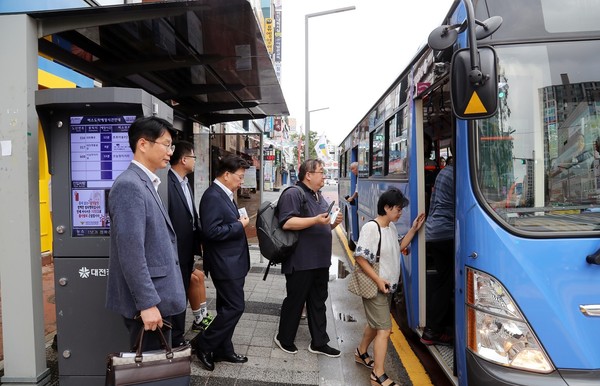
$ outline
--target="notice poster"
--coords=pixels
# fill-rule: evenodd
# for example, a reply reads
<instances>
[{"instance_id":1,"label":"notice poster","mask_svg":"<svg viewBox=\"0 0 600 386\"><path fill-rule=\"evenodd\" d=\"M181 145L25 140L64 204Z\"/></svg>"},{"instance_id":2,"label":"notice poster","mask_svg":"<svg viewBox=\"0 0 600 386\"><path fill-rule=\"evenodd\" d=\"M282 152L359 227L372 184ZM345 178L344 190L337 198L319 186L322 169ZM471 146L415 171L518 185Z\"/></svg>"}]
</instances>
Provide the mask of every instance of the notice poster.
<instances>
[{"instance_id":1,"label":"notice poster","mask_svg":"<svg viewBox=\"0 0 600 386\"><path fill-rule=\"evenodd\" d=\"M256 189L257 187L257 178L256 180L257 171L256 167L253 166L245 170L244 180L241 187L244 188Z\"/></svg>"},{"instance_id":2,"label":"notice poster","mask_svg":"<svg viewBox=\"0 0 600 386\"><path fill-rule=\"evenodd\" d=\"M73 205L73 224L77 227L107 227L106 207L105 203L104 190L73 190Z\"/></svg>"}]
</instances>

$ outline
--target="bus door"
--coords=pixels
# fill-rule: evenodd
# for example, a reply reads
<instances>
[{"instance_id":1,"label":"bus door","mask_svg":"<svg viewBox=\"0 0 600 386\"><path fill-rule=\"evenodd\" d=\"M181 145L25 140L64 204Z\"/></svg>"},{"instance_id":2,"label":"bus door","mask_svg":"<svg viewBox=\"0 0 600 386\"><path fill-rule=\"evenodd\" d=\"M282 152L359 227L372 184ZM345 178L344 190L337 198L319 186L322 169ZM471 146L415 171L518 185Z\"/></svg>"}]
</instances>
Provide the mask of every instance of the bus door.
<instances>
[{"instance_id":1,"label":"bus door","mask_svg":"<svg viewBox=\"0 0 600 386\"><path fill-rule=\"evenodd\" d=\"M358 196L352 205L350 205L351 219L350 229L351 239L352 245L357 241L359 236L358 215L358 206L360 199ZM354 173L350 173L350 195L358 191L358 175L352 174ZM351 151L351 163L358 162L358 147L353 147Z\"/></svg>"},{"instance_id":2,"label":"bus door","mask_svg":"<svg viewBox=\"0 0 600 386\"><path fill-rule=\"evenodd\" d=\"M340 156L339 167L340 172L338 184L338 200L344 217L343 225L346 235L346 240L351 251L354 251L359 236L358 217L358 197L355 196L351 202L347 200L357 192L358 183L358 178L353 171L353 164L358 173L358 146L348 145L348 149L344 143Z\"/></svg>"},{"instance_id":3,"label":"bus door","mask_svg":"<svg viewBox=\"0 0 600 386\"><path fill-rule=\"evenodd\" d=\"M418 317L417 331L446 372L451 376L454 372L454 351L449 336L453 336L454 319L452 299L440 301L440 294L447 286L447 282L453 275L454 248L450 247L445 249L436 248L434 244L427 244L442 234L450 234L450 243L453 238L454 230L454 187L447 191L435 191L445 187L436 185L437 178L443 169L447 168L445 174L449 173L454 178L453 167L448 169L447 159L453 156L453 145L454 129L450 103L449 84L442 80L432 86L415 104L415 141L417 145L416 160L417 167L418 213L425 211L427 218L424 231L420 232L418 260L419 288ZM444 338L429 340L426 331L432 331L430 325L435 325L435 336L444 336ZM444 213L441 218L447 218L446 211L452 212L450 221L440 221L440 212ZM441 252L448 250L450 255L447 259L441 259ZM438 310L446 307L447 313L442 319ZM439 198L444 196L444 204L438 203ZM451 262L443 267L441 260ZM451 287L445 294L453 292Z\"/></svg>"}]
</instances>

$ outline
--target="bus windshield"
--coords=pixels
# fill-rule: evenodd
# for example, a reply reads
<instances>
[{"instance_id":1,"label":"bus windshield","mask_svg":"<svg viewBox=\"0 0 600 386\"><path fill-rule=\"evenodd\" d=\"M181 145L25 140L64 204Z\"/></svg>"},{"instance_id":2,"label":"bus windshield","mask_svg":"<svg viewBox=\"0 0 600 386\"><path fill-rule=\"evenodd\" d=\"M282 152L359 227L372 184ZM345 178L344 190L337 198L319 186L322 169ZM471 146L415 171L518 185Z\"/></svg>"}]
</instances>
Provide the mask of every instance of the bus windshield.
<instances>
[{"instance_id":1,"label":"bus windshield","mask_svg":"<svg viewBox=\"0 0 600 386\"><path fill-rule=\"evenodd\" d=\"M482 196L502 221L519 230L538 232L580 232L600 230L600 69L598 61L599 41L581 41L576 42L505 46L496 47L498 58L498 77L499 95L498 112L494 117L476 121L474 128L475 135L476 179Z\"/></svg>"}]
</instances>

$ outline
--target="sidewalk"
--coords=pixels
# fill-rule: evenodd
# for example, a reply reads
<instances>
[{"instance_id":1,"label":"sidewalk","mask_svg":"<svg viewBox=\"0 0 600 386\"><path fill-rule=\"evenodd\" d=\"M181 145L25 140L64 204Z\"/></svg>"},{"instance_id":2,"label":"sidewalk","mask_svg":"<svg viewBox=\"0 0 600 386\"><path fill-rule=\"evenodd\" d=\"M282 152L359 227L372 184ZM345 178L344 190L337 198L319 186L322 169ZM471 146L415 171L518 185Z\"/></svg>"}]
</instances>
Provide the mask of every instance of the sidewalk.
<instances>
[{"instance_id":1,"label":"sidewalk","mask_svg":"<svg viewBox=\"0 0 600 386\"><path fill-rule=\"evenodd\" d=\"M54 285L54 269L51 256L42 256L42 291L45 323L44 326L46 338L46 342L50 344L56 332L56 317ZM0 371L4 369L3 361L4 357L3 348L2 321L0 312Z\"/></svg>"},{"instance_id":2,"label":"sidewalk","mask_svg":"<svg viewBox=\"0 0 600 386\"><path fill-rule=\"evenodd\" d=\"M204 371L194 355L192 366L192 385L264 386L283 385L313 385L332 386L369 385L369 369L355 363L353 353L361 337L365 321L364 312L359 298L349 293L346 288L346 281L342 278L347 274L345 253L334 231L332 266L330 270L329 297L327 302L328 332L331 346L339 348L342 352L341 358L331 358L310 353L307 349L310 342L310 336L306 320L301 321L295 343L300 351L293 356L282 351L272 342L277 330L281 304L285 296L285 278L278 267L271 269L266 281L261 280L268 260L261 261L260 254L256 246L251 246L250 250L252 267L246 279L245 288L246 308L233 336L233 342L237 353L248 356L249 360L246 364L231 364L224 362L217 363L213 372ZM412 385L393 348L390 343L386 360L386 371L390 378L403 385ZM49 338L47 351L48 365L52 372L52 379L49 385L58 386L58 369L56 353L50 346ZM206 281L209 312L215 313L215 291L210 280ZM194 337L194 333L190 331L187 336L189 340ZM189 326L191 324L191 313L188 309Z\"/></svg>"}]
</instances>

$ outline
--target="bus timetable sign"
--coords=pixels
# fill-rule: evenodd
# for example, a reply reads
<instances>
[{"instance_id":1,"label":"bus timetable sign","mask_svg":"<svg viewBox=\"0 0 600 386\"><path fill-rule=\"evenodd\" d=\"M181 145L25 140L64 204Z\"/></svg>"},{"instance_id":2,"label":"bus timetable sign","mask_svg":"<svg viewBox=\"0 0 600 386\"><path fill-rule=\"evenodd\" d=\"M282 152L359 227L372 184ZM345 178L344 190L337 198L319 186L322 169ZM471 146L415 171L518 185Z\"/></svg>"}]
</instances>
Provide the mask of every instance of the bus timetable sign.
<instances>
[{"instance_id":1,"label":"bus timetable sign","mask_svg":"<svg viewBox=\"0 0 600 386\"><path fill-rule=\"evenodd\" d=\"M455 115L462 119L472 119L487 118L493 116L497 112L498 86L496 71L496 54L492 47L485 46L479 47L477 51L479 56L480 68L483 77L480 81L476 82L469 78L471 74L471 61L469 49L462 49L455 52L452 59L451 82L451 91L452 107Z\"/></svg>"}]
</instances>

